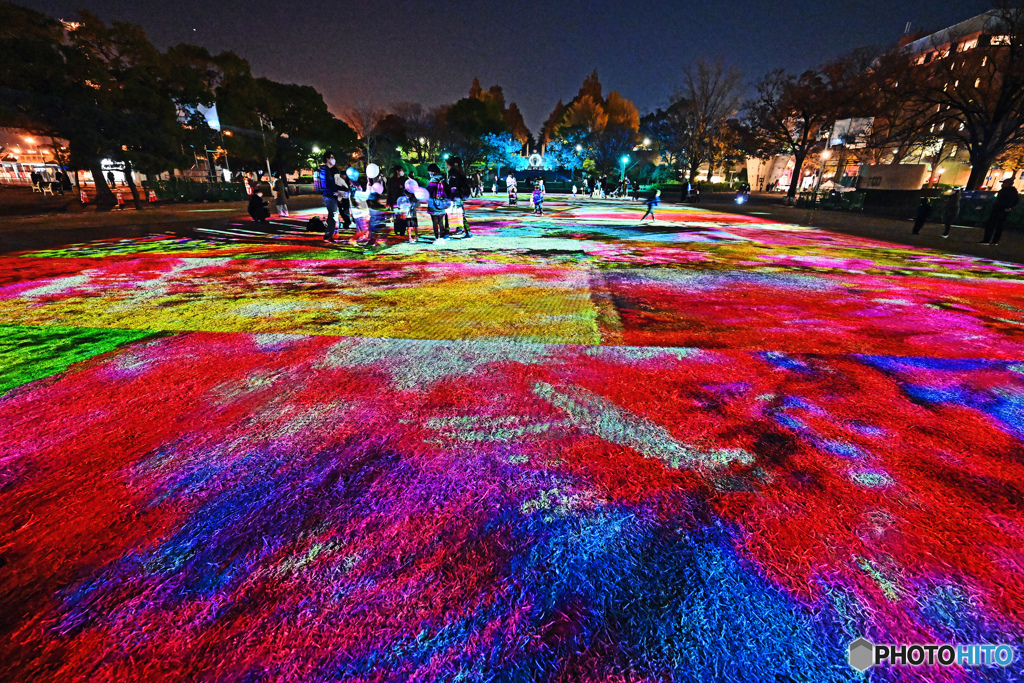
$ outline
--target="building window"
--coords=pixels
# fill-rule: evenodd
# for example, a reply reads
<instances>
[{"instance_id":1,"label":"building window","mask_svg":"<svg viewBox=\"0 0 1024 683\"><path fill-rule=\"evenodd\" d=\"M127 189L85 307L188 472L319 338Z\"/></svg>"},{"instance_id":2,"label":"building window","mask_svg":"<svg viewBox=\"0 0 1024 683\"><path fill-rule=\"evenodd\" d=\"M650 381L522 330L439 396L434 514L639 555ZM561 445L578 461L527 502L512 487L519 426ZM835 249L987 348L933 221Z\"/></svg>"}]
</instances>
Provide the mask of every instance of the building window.
<instances>
[{"instance_id":1,"label":"building window","mask_svg":"<svg viewBox=\"0 0 1024 683\"><path fill-rule=\"evenodd\" d=\"M969 40L965 41L958 46L958 51L967 51L973 49L977 46L978 42L978 38L974 38Z\"/></svg>"},{"instance_id":2,"label":"building window","mask_svg":"<svg viewBox=\"0 0 1024 683\"><path fill-rule=\"evenodd\" d=\"M982 60L981 65L982 67L986 66L987 62L987 56L984 56Z\"/></svg>"},{"instance_id":3,"label":"building window","mask_svg":"<svg viewBox=\"0 0 1024 683\"><path fill-rule=\"evenodd\" d=\"M1011 37L1008 35L1001 35L997 36L991 36L990 44L994 46L1007 45L1011 45Z\"/></svg>"},{"instance_id":4,"label":"building window","mask_svg":"<svg viewBox=\"0 0 1024 683\"><path fill-rule=\"evenodd\" d=\"M981 77L977 78L975 82L974 87L977 88L980 86L980 78Z\"/></svg>"}]
</instances>

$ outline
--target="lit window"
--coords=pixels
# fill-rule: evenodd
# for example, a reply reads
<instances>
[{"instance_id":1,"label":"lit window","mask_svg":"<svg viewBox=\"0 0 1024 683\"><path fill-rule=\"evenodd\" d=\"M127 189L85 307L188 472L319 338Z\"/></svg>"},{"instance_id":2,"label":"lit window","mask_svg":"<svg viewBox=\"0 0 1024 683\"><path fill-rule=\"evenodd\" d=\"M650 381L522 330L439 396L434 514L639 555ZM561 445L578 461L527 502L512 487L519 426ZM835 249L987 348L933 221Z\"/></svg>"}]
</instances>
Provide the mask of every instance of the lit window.
<instances>
[{"instance_id":1,"label":"lit window","mask_svg":"<svg viewBox=\"0 0 1024 683\"><path fill-rule=\"evenodd\" d=\"M1001 35L999 36L992 36L991 39L990 44L994 46L1005 45L1011 45L1011 39L1009 35Z\"/></svg>"},{"instance_id":2,"label":"lit window","mask_svg":"<svg viewBox=\"0 0 1024 683\"><path fill-rule=\"evenodd\" d=\"M973 39L969 40L962 43L958 46L958 51L967 51L975 48L978 42L977 37Z\"/></svg>"},{"instance_id":3,"label":"lit window","mask_svg":"<svg viewBox=\"0 0 1024 683\"><path fill-rule=\"evenodd\" d=\"M987 56L984 56L982 60L981 65L982 67L986 66L987 62Z\"/></svg>"},{"instance_id":4,"label":"lit window","mask_svg":"<svg viewBox=\"0 0 1024 683\"><path fill-rule=\"evenodd\" d=\"M958 87L959 85L959 80L956 80L954 84L954 87Z\"/></svg>"},{"instance_id":5,"label":"lit window","mask_svg":"<svg viewBox=\"0 0 1024 683\"><path fill-rule=\"evenodd\" d=\"M980 78L977 78L975 82L974 87L977 88L980 86Z\"/></svg>"}]
</instances>

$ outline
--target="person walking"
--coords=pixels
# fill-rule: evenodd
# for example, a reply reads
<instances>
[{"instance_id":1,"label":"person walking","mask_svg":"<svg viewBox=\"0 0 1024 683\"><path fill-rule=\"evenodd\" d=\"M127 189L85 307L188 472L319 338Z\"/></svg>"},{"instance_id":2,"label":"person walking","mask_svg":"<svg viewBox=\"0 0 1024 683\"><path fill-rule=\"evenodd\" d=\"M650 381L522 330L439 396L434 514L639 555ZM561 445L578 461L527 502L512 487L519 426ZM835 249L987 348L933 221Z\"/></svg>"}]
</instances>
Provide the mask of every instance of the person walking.
<instances>
[{"instance_id":1,"label":"person walking","mask_svg":"<svg viewBox=\"0 0 1024 683\"><path fill-rule=\"evenodd\" d=\"M931 217L932 209L928 197L921 197L916 212L912 234L915 235L919 234L924 224Z\"/></svg>"},{"instance_id":2,"label":"person walking","mask_svg":"<svg viewBox=\"0 0 1024 683\"><path fill-rule=\"evenodd\" d=\"M471 238L468 221L465 209L465 201L470 197L471 189L468 180L462 168L461 157L453 156L447 160L448 176L447 188L453 204L459 211L462 217L462 230L466 239Z\"/></svg>"},{"instance_id":3,"label":"person walking","mask_svg":"<svg viewBox=\"0 0 1024 683\"><path fill-rule=\"evenodd\" d=\"M646 200L647 209L641 219L641 223L649 214L654 222L655 218L654 213L654 208L660 204L660 190L656 190L654 194Z\"/></svg>"},{"instance_id":4,"label":"person walking","mask_svg":"<svg viewBox=\"0 0 1024 683\"><path fill-rule=\"evenodd\" d=\"M427 211L430 216L435 239L435 243L447 241L449 230L446 213L451 204L446 187L446 180L439 167L435 164L430 164L428 168L429 182L427 187L429 196L427 204Z\"/></svg>"},{"instance_id":5,"label":"person walking","mask_svg":"<svg viewBox=\"0 0 1024 683\"><path fill-rule=\"evenodd\" d=\"M982 243L994 246L999 243L1006 219L1011 211L1019 202L1019 195L1010 177L1002 181L1002 187L998 193L990 215L985 227L985 233Z\"/></svg>"},{"instance_id":6,"label":"person walking","mask_svg":"<svg viewBox=\"0 0 1024 683\"><path fill-rule=\"evenodd\" d=\"M533 213L536 215L543 215L543 203L544 195L541 183L539 180L535 185L532 194L532 201L534 205L534 209Z\"/></svg>"},{"instance_id":7,"label":"person walking","mask_svg":"<svg viewBox=\"0 0 1024 683\"><path fill-rule=\"evenodd\" d=\"M106 176L108 184L112 189L116 187L116 182L114 174L112 170L108 170Z\"/></svg>"},{"instance_id":8,"label":"person walking","mask_svg":"<svg viewBox=\"0 0 1024 683\"><path fill-rule=\"evenodd\" d=\"M338 183L338 171L333 153L328 151L323 154L323 163L318 170L318 183L321 188L324 204L328 213L323 241L329 243L334 243L336 239L337 223L335 217L339 210L338 199L340 189Z\"/></svg>"},{"instance_id":9,"label":"person walking","mask_svg":"<svg viewBox=\"0 0 1024 683\"><path fill-rule=\"evenodd\" d=\"M287 200L289 196L287 185L283 177L278 175L274 185L275 202L279 219L289 216L287 204Z\"/></svg>"},{"instance_id":10,"label":"person walking","mask_svg":"<svg viewBox=\"0 0 1024 683\"><path fill-rule=\"evenodd\" d=\"M943 213L944 231L942 235L943 238L948 238L950 234L953 222L958 218L961 206L962 191L959 188L955 188L945 202L943 209Z\"/></svg>"}]
</instances>

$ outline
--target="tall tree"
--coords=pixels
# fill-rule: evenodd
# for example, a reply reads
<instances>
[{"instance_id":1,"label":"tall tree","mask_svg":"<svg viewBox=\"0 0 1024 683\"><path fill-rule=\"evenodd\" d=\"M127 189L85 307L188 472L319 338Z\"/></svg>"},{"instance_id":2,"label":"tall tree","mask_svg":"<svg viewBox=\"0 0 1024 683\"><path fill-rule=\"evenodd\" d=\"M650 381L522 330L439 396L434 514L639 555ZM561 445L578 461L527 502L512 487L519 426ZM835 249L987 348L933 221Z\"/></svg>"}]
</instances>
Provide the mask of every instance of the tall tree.
<instances>
[{"instance_id":1,"label":"tall tree","mask_svg":"<svg viewBox=\"0 0 1024 683\"><path fill-rule=\"evenodd\" d=\"M837 111L828 85L820 71L809 70L797 77L778 69L763 77L756 85L756 96L747 106L747 115L750 128L795 158L792 179L788 193L788 201L792 202L797 190L800 173L807 158L836 120Z\"/></svg>"},{"instance_id":2,"label":"tall tree","mask_svg":"<svg viewBox=\"0 0 1024 683\"><path fill-rule=\"evenodd\" d=\"M696 178L697 171L701 165L711 159L720 137L727 133L726 120L735 114L740 105L740 91L743 76L734 68L726 68L722 61L710 62L702 57L685 71L683 88L673 99L687 102L685 110L688 122L684 153L687 159L690 181Z\"/></svg>"},{"instance_id":3,"label":"tall tree","mask_svg":"<svg viewBox=\"0 0 1024 683\"><path fill-rule=\"evenodd\" d=\"M1024 140L1024 2L1006 3L987 14L983 41L968 47L964 35L951 35L935 40L929 52L921 55L913 67L921 73L914 80L919 100L934 113L935 126L945 140L967 149L972 168L967 186L971 191L980 188L994 162L1005 150Z\"/></svg>"}]
</instances>

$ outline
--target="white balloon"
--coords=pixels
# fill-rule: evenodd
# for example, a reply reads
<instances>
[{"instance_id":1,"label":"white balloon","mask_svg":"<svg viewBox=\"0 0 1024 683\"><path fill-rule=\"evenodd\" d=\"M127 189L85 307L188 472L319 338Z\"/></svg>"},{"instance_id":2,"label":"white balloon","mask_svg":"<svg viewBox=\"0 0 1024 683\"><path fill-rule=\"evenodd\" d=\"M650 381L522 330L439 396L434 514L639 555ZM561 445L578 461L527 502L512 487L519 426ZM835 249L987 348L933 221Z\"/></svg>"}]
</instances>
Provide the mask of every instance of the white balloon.
<instances>
[{"instance_id":1,"label":"white balloon","mask_svg":"<svg viewBox=\"0 0 1024 683\"><path fill-rule=\"evenodd\" d=\"M382 184L378 182L372 185L371 190L378 195L383 193L384 189Z\"/></svg>"},{"instance_id":2,"label":"white balloon","mask_svg":"<svg viewBox=\"0 0 1024 683\"><path fill-rule=\"evenodd\" d=\"M412 178L408 178L405 182L404 186L405 190L409 192L414 193L416 188L419 186L416 180Z\"/></svg>"},{"instance_id":3,"label":"white balloon","mask_svg":"<svg viewBox=\"0 0 1024 683\"><path fill-rule=\"evenodd\" d=\"M374 163L370 163L366 168L367 178L374 178L378 176L380 170L378 165Z\"/></svg>"},{"instance_id":4,"label":"white balloon","mask_svg":"<svg viewBox=\"0 0 1024 683\"><path fill-rule=\"evenodd\" d=\"M413 191L415 198L420 202L426 202L429 200L430 196L428 189L420 187L416 187Z\"/></svg>"}]
</instances>

